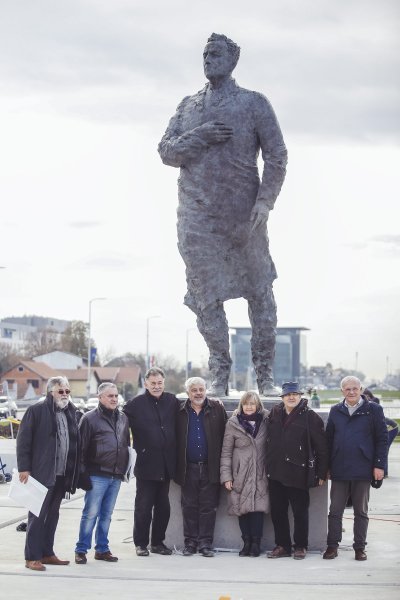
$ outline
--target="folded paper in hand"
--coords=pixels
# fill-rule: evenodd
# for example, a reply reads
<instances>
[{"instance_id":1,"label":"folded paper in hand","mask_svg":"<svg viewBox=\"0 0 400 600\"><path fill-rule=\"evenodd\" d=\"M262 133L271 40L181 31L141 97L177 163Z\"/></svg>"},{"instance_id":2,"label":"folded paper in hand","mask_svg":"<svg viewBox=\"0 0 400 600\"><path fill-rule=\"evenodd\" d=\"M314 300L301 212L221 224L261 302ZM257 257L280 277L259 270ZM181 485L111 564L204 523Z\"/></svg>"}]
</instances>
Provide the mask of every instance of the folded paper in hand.
<instances>
[{"instance_id":1,"label":"folded paper in hand","mask_svg":"<svg viewBox=\"0 0 400 600\"><path fill-rule=\"evenodd\" d=\"M48 491L48 489L30 475L26 483L21 483L19 480L19 475L16 469L13 469L13 476L9 491L8 496L18 504L25 507L36 516L38 517L40 513L44 500Z\"/></svg>"}]
</instances>

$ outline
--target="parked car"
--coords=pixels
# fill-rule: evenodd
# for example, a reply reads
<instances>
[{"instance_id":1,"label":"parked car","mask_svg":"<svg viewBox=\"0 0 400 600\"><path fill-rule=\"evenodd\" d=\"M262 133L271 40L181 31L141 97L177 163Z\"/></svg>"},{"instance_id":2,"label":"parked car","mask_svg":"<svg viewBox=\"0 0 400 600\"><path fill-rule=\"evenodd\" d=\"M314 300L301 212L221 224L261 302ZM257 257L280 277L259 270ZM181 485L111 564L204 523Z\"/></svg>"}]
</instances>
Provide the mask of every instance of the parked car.
<instances>
[{"instance_id":1,"label":"parked car","mask_svg":"<svg viewBox=\"0 0 400 600\"><path fill-rule=\"evenodd\" d=\"M0 418L6 418L11 417L16 418L18 409L17 405L14 400L12 400L7 396L0 396Z\"/></svg>"},{"instance_id":2,"label":"parked car","mask_svg":"<svg viewBox=\"0 0 400 600\"><path fill-rule=\"evenodd\" d=\"M71 400L74 405L79 411L83 413L87 412L88 408L87 409L86 403L84 399L80 397L75 397L77 398L71 398Z\"/></svg>"},{"instance_id":3,"label":"parked car","mask_svg":"<svg viewBox=\"0 0 400 600\"><path fill-rule=\"evenodd\" d=\"M97 407L98 403L98 397L93 397L88 400L86 404L86 410L88 411L93 409ZM124 406L125 402L124 398L120 393L118 396L118 407L120 410Z\"/></svg>"},{"instance_id":4,"label":"parked car","mask_svg":"<svg viewBox=\"0 0 400 600\"><path fill-rule=\"evenodd\" d=\"M96 397L92 397L94 398L90 398L86 403L86 410L89 411L95 408L97 408L98 404L98 398Z\"/></svg>"}]
</instances>

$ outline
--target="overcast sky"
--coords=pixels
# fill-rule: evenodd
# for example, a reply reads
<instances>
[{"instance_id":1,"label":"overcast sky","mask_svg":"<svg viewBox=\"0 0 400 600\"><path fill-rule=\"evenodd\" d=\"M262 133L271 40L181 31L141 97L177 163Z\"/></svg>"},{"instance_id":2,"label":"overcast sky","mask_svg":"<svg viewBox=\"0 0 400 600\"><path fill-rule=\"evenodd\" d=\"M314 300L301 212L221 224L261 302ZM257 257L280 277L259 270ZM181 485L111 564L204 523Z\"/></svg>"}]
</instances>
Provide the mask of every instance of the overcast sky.
<instances>
[{"instance_id":1,"label":"overcast sky","mask_svg":"<svg viewBox=\"0 0 400 600\"><path fill-rule=\"evenodd\" d=\"M107 300L93 304L92 332L101 354L146 351L146 317L161 315L150 322L150 350L185 360L186 330L195 327L194 315L182 303L186 287L183 265L176 246L177 170L161 164L156 147L180 99L203 88L202 51L207 38L213 31L227 34L243 48L234 76L240 85L266 94L277 113L289 152L288 176L268 222L271 250L279 275L274 287L278 306L278 326L307 326L307 362L354 368L358 353L358 368L375 378L400 368L399 335L400 242L399 213L400 3L396 0L254 0L251 4L232 0L205 0L196 4L181 0L71 0L62 3L51 0L0 0L0 170L1 228L0 271L1 298L0 317L27 314L87 320L89 299L103 295ZM248 325L245 301L227 302L229 325ZM189 333L190 357L195 364L207 359L207 351L197 330Z\"/></svg>"}]
</instances>

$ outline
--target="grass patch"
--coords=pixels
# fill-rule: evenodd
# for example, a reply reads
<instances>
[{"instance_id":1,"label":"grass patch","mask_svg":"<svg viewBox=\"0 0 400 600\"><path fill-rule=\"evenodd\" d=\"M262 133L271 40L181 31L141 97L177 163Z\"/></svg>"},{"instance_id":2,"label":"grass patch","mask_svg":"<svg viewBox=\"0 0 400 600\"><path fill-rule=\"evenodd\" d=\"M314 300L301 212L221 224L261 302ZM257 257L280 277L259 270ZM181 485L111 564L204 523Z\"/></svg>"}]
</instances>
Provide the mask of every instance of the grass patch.
<instances>
[{"instance_id":1,"label":"grass patch","mask_svg":"<svg viewBox=\"0 0 400 600\"><path fill-rule=\"evenodd\" d=\"M322 402L332 404L336 403L342 400L343 396L340 389L329 389L325 390L317 390L317 393L321 401ZM400 391L394 391L374 389L373 391L374 395L377 395L378 397L387 401L392 400L400 400Z\"/></svg>"}]
</instances>

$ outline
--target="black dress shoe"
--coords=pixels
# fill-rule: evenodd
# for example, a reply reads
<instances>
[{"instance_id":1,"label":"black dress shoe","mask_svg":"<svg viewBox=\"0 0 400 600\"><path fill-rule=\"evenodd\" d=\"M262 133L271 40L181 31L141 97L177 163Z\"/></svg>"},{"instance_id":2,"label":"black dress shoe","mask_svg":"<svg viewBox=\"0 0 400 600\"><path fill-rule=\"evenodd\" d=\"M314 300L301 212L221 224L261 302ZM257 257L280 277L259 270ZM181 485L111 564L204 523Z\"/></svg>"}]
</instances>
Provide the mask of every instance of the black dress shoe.
<instances>
[{"instance_id":1,"label":"black dress shoe","mask_svg":"<svg viewBox=\"0 0 400 600\"><path fill-rule=\"evenodd\" d=\"M191 556L195 554L196 552L196 548L192 546L185 546L182 553L184 557L185 556Z\"/></svg>"},{"instance_id":2,"label":"black dress shoe","mask_svg":"<svg viewBox=\"0 0 400 600\"><path fill-rule=\"evenodd\" d=\"M363 561L367 560L367 556L364 550L362 549L355 549L355 560L359 561Z\"/></svg>"},{"instance_id":3,"label":"black dress shoe","mask_svg":"<svg viewBox=\"0 0 400 600\"><path fill-rule=\"evenodd\" d=\"M78 564L86 564L87 562L87 558L85 553L80 552L76 552L75 555L75 563Z\"/></svg>"},{"instance_id":4,"label":"black dress shoe","mask_svg":"<svg viewBox=\"0 0 400 600\"><path fill-rule=\"evenodd\" d=\"M200 548L199 552L202 556L207 557L214 557L215 553L211 550L211 548L206 547L201 549Z\"/></svg>"},{"instance_id":5,"label":"black dress shoe","mask_svg":"<svg viewBox=\"0 0 400 600\"><path fill-rule=\"evenodd\" d=\"M253 538L250 549L249 556L254 557L259 557L260 555L260 539Z\"/></svg>"},{"instance_id":6,"label":"black dress shoe","mask_svg":"<svg viewBox=\"0 0 400 600\"><path fill-rule=\"evenodd\" d=\"M96 560L100 560L108 562L117 562L119 558L115 556L109 551L101 553L99 552L95 552L95 556L94 557Z\"/></svg>"},{"instance_id":7,"label":"black dress shoe","mask_svg":"<svg viewBox=\"0 0 400 600\"><path fill-rule=\"evenodd\" d=\"M323 559L332 560L330 559L335 559L338 555L337 548L335 547L328 546L326 550L323 555Z\"/></svg>"},{"instance_id":8,"label":"black dress shoe","mask_svg":"<svg viewBox=\"0 0 400 600\"><path fill-rule=\"evenodd\" d=\"M306 548L300 547L296 548L295 548L293 555L293 558L296 560L300 560L305 559L307 551Z\"/></svg>"},{"instance_id":9,"label":"black dress shoe","mask_svg":"<svg viewBox=\"0 0 400 600\"><path fill-rule=\"evenodd\" d=\"M248 557L250 554L251 545L251 541L250 537L244 537L243 540L244 540L244 544L242 549L240 550L239 555L241 557Z\"/></svg>"},{"instance_id":10,"label":"black dress shoe","mask_svg":"<svg viewBox=\"0 0 400 600\"><path fill-rule=\"evenodd\" d=\"M164 543L160 543L160 544L150 546L150 551L153 553L163 555L170 555L172 554L172 550L167 547Z\"/></svg>"},{"instance_id":11,"label":"black dress shoe","mask_svg":"<svg viewBox=\"0 0 400 600\"><path fill-rule=\"evenodd\" d=\"M136 555L139 556L149 556L149 552L147 548L148 547L140 546L136 546Z\"/></svg>"},{"instance_id":12,"label":"black dress shoe","mask_svg":"<svg viewBox=\"0 0 400 600\"><path fill-rule=\"evenodd\" d=\"M267 553L267 558L276 559L276 558L289 557L291 556L291 551L283 547L278 545L271 551Z\"/></svg>"}]
</instances>

